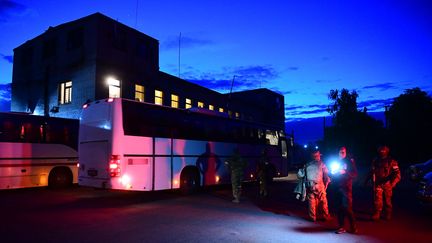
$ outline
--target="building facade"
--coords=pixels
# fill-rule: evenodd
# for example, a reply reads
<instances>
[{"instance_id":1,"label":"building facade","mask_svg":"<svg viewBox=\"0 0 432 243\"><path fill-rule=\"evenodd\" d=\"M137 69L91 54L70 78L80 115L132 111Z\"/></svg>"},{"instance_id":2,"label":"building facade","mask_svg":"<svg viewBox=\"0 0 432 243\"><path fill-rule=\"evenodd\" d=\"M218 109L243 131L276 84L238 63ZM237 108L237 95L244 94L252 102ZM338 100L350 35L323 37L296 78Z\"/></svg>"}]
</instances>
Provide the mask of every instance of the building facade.
<instances>
[{"instance_id":1,"label":"building facade","mask_svg":"<svg viewBox=\"0 0 432 243\"><path fill-rule=\"evenodd\" d=\"M40 115L78 119L84 103L109 97L119 97L184 109L195 107L227 113L235 119L244 119L273 124L284 128L284 97L267 89L261 89L238 92L230 94L222 94L163 72L159 71L159 41L100 13L96 13L55 27L50 27L42 34L14 49L14 57L11 110L18 112L28 112Z\"/></svg>"}]
</instances>

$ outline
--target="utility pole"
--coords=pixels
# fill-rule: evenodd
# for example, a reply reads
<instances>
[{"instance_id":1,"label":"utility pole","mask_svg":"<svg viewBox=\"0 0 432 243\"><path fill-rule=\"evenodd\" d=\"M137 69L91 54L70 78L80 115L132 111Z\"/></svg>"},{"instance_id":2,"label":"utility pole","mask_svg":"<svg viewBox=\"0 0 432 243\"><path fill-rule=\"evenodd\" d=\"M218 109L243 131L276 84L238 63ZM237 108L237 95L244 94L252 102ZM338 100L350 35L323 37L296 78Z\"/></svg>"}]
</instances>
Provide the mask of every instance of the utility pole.
<instances>
[{"instance_id":1,"label":"utility pole","mask_svg":"<svg viewBox=\"0 0 432 243\"><path fill-rule=\"evenodd\" d=\"M135 29L137 29L137 25L138 11L138 6L139 0L137 0L136 3L136 8L135 13L136 11L135 18Z\"/></svg>"},{"instance_id":2,"label":"utility pole","mask_svg":"<svg viewBox=\"0 0 432 243\"><path fill-rule=\"evenodd\" d=\"M178 57L178 78L180 78L180 69L181 69L180 65L181 65L180 59L181 51L180 53L181 47L181 33L180 31L179 38L179 42Z\"/></svg>"},{"instance_id":3,"label":"utility pole","mask_svg":"<svg viewBox=\"0 0 432 243\"><path fill-rule=\"evenodd\" d=\"M389 123L388 116L388 112L389 106L387 105L384 106L385 110L384 114L385 118L385 128L388 129L388 121Z\"/></svg>"}]
</instances>

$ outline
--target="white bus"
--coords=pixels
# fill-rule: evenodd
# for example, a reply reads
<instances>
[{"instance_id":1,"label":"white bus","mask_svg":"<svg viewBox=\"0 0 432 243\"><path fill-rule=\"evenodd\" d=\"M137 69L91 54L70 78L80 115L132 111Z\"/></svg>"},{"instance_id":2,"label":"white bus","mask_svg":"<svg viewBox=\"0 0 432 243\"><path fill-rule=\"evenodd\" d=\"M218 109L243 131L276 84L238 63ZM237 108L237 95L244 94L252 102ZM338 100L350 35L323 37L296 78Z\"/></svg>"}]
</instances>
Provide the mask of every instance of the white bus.
<instances>
[{"instance_id":1,"label":"white bus","mask_svg":"<svg viewBox=\"0 0 432 243\"><path fill-rule=\"evenodd\" d=\"M7 189L33 187L47 186L54 187L62 187L77 183L78 167L78 155L77 150L79 121L77 120L49 117L37 116L24 113L16 113L9 112L5 113L0 113L0 189Z\"/></svg>"},{"instance_id":2,"label":"white bus","mask_svg":"<svg viewBox=\"0 0 432 243\"><path fill-rule=\"evenodd\" d=\"M224 161L231 156L234 148L238 148L242 157L248 160L249 164L245 174L245 180L254 179L257 161L265 148L270 159L272 171L275 176L286 176L288 172L287 147L286 139L283 131L275 127L229 118L208 110L204 112L169 107L118 98L109 98L84 105L80 121L79 138L79 152L80 162L78 182L79 186L125 190L148 191L180 188L186 192L192 192L202 186L230 183L229 172L224 165Z\"/></svg>"}]
</instances>

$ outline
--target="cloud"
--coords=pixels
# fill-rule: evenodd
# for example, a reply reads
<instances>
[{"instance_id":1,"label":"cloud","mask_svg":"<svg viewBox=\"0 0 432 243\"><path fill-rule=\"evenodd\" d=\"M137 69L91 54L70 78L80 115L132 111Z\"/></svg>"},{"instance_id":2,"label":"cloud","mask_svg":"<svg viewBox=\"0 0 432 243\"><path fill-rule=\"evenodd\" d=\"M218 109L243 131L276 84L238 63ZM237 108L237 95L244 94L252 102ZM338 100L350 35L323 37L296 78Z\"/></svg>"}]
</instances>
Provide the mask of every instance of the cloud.
<instances>
[{"instance_id":1,"label":"cloud","mask_svg":"<svg viewBox=\"0 0 432 243\"><path fill-rule=\"evenodd\" d=\"M281 94L285 96L286 95L295 94L298 92L290 90L286 91L281 91L280 92L279 87L271 87L269 89L271 90L275 90L279 92Z\"/></svg>"},{"instance_id":2,"label":"cloud","mask_svg":"<svg viewBox=\"0 0 432 243\"><path fill-rule=\"evenodd\" d=\"M9 83L7 84L0 84L0 111L4 112L8 112L10 111L11 103L11 84Z\"/></svg>"},{"instance_id":3,"label":"cloud","mask_svg":"<svg viewBox=\"0 0 432 243\"><path fill-rule=\"evenodd\" d=\"M366 107L369 112L378 111L382 111L384 110L386 106L390 106L393 103L394 99L395 98L389 98L387 99L373 99L360 102L358 102L358 108Z\"/></svg>"},{"instance_id":4,"label":"cloud","mask_svg":"<svg viewBox=\"0 0 432 243\"><path fill-rule=\"evenodd\" d=\"M381 91L385 91L391 89L400 88L398 87L393 83L387 82L388 83L383 83L369 86L365 86L361 89L379 89Z\"/></svg>"},{"instance_id":5,"label":"cloud","mask_svg":"<svg viewBox=\"0 0 432 243\"><path fill-rule=\"evenodd\" d=\"M317 83L337 83L341 81L341 79L337 79L327 80L323 79L319 79L314 81Z\"/></svg>"},{"instance_id":6,"label":"cloud","mask_svg":"<svg viewBox=\"0 0 432 243\"><path fill-rule=\"evenodd\" d=\"M28 10L26 6L21 4L14 1L6 0L1 0L0 3L0 22L6 22L10 17L15 16L20 16L26 13L27 9Z\"/></svg>"},{"instance_id":7,"label":"cloud","mask_svg":"<svg viewBox=\"0 0 432 243\"><path fill-rule=\"evenodd\" d=\"M285 108L285 112L288 120L298 119L298 118L303 116L312 117L316 117L325 115L329 115L327 111L327 105L309 105L305 106L288 106Z\"/></svg>"},{"instance_id":8,"label":"cloud","mask_svg":"<svg viewBox=\"0 0 432 243\"><path fill-rule=\"evenodd\" d=\"M0 84L0 100L3 101L11 101L11 84L9 83L7 84Z\"/></svg>"},{"instance_id":9,"label":"cloud","mask_svg":"<svg viewBox=\"0 0 432 243\"><path fill-rule=\"evenodd\" d=\"M179 49L179 44L181 48L192 48L209 45L213 44L213 41L204 39L197 38L186 36L182 36L180 40L180 44L179 41L179 36L172 36L167 39L161 43L161 50Z\"/></svg>"},{"instance_id":10,"label":"cloud","mask_svg":"<svg viewBox=\"0 0 432 243\"><path fill-rule=\"evenodd\" d=\"M254 89L263 86L278 77L279 73L273 67L268 65L266 66L255 65L253 66L226 67L219 71L213 72L205 72L203 73L196 70L191 67L187 67L185 72L180 76L184 79L211 89L223 92L229 91L231 88L231 84L233 84L233 92L248 89Z\"/></svg>"},{"instance_id":11,"label":"cloud","mask_svg":"<svg viewBox=\"0 0 432 243\"><path fill-rule=\"evenodd\" d=\"M1 57L7 61L12 64L13 62L13 56L12 55L8 55L0 54Z\"/></svg>"},{"instance_id":12,"label":"cloud","mask_svg":"<svg viewBox=\"0 0 432 243\"><path fill-rule=\"evenodd\" d=\"M304 106L286 106L285 109L285 111L289 111L294 110L303 109L306 107Z\"/></svg>"}]
</instances>

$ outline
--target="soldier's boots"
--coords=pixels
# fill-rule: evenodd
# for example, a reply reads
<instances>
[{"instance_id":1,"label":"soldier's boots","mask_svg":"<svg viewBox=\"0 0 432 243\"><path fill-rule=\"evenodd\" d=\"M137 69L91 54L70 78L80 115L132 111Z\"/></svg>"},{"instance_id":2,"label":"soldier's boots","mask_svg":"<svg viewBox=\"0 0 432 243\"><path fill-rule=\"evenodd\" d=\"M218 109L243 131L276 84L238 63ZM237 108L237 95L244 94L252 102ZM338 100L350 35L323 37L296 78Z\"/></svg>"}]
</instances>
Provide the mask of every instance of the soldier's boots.
<instances>
[{"instance_id":1,"label":"soldier's boots","mask_svg":"<svg viewBox=\"0 0 432 243\"><path fill-rule=\"evenodd\" d=\"M386 213L384 219L388 221L390 221L392 218L392 214L390 213Z\"/></svg>"},{"instance_id":2,"label":"soldier's boots","mask_svg":"<svg viewBox=\"0 0 432 243\"><path fill-rule=\"evenodd\" d=\"M372 216L371 219L374 221L378 221L380 218L380 213L379 212L375 212Z\"/></svg>"}]
</instances>

